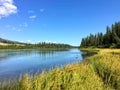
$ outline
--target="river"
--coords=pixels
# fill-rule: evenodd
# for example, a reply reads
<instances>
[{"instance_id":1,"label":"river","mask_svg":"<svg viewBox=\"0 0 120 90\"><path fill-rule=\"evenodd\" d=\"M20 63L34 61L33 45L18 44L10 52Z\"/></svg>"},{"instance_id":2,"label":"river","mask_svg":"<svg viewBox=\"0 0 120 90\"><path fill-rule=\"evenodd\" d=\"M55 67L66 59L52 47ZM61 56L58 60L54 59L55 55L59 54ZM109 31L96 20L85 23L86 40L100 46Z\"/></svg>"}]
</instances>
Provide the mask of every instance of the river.
<instances>
[{"instance_id":1,"label":"river","mask_svg":"<svg viewBox=\"0 0 120 90\"><path fill-rule=\"evenodd\" d=\"M83 52L78 49L71 49L67 50L55 51L39 50L0 50L0 81L5 81L10 79L14 79L20 77L20 75L22 75L26 73L35 74L35 73L39 73L43 70L49 70L56 67L63 67L64 65L74 63L79 62L83 60L82 54L86 53L84 52Z\"/></svg>"}]
</instances>

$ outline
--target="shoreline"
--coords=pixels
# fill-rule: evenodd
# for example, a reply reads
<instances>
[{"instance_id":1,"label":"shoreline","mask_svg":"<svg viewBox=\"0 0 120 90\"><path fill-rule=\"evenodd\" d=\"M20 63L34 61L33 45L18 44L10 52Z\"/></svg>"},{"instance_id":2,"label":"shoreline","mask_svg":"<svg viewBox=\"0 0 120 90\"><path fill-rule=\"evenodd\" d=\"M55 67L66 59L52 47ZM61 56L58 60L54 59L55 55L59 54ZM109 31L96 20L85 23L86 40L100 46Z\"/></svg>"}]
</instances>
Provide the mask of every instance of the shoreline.
<instances>
[{"instance_id":1,"label":"shoreline","mask_svg":"<svg viewBox=\"0 0 120 90\"><path fill-rule=\"evenodd\" d=\"M86 50L91 51L95 51L97 50L97 54L94 55L87 58L87 61L85 61L73 64L69 64L65 66L61 69L60 68L56 68L47 72L45 71L44 71L40 74L38 74L31 76L28 74L23 75L19 80L19 81L14 83L10 83L6 86L5 86L1 89L6 88L11 88L12 86L12 90L17 90L14 88L19 88L18 90L24 89L27 90L31 90L29 89L36 90L44 90L52 88L53 89L61 89L59 88L70 89L70 88L73 90L82 88L86 90L87 89L91 89L106 90L119 89L120 87L120 49L92 49L83 49ZM82 83L80 84L78 86L78 83ZM1 88L3 86L0 86L0 90ZM8 90L10 89L5 89ZM119 54L116 54L117 53ZM34 89L35 88L37 89Z\"/></svg>"}]
</instances>

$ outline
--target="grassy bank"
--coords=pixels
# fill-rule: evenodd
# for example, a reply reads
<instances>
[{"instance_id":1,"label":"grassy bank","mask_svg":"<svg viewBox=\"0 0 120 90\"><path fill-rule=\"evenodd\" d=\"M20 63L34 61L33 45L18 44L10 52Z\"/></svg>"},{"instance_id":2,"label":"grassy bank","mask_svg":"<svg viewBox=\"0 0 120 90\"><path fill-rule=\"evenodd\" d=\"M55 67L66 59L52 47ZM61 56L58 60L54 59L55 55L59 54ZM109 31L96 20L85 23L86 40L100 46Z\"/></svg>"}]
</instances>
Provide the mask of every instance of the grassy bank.
<instances>
[{"instance_id":1,"label":"grassy bank","mask_svg":"<svg viewBox=\"0 0 120 90\"><path fill-rule=\"evenodd\" d=\"M110 86L116 90L120 90L120 50L118 49L104 49L100 50L99 54L96 55L90 58L90 62L94 68L95 71L99 77L103 80L104 84L107 84L105 85Z\"/></svg>"},{"instance_id":2,"label":"grassy bank","mask_svg":"<svg viewBox=\"0 0 120 90\"><path fill-rule=\"evenodd\" d=\"M25 76L20 77L19 81L9 82L7 83L9 84L0 84L0 90L116 90L120 90L120 50L118 49L96 49L98 52L98 54L88 58L87 63L85 62L78 63L76 64L68 65L62 68L63 69L57 68L52 70L48 72L43 71L40 75L38 74L31 76L28 74L23 75ZM90 51L93 50L92 48Z\"/></svg>"}]
</instances>

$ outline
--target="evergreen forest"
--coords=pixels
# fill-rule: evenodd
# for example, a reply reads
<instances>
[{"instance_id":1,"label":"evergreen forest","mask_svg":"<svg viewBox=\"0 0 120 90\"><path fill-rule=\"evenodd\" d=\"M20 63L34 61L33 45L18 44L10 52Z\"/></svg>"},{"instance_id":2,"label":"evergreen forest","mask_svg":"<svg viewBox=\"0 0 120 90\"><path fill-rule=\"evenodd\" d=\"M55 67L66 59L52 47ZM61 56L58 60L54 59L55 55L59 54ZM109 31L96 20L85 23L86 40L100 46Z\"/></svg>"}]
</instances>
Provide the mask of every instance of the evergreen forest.
<instances>
[{"instance_id":1,"label":"evergreen forest","mask_svg":"<svg viewBox=\"0 0 120 90\"><path fill-rule=\"evenodd\" d=\"M113 23L111 27L107 26L106 29L106 33L104 34L101 32L100 32L96 34L95 35L91 34L88 36L84 38L83 37L81 43L80 47L90 47L105 48L120 48L120 22L116 22L114 25Z\"/></svg>"}]
</instances>

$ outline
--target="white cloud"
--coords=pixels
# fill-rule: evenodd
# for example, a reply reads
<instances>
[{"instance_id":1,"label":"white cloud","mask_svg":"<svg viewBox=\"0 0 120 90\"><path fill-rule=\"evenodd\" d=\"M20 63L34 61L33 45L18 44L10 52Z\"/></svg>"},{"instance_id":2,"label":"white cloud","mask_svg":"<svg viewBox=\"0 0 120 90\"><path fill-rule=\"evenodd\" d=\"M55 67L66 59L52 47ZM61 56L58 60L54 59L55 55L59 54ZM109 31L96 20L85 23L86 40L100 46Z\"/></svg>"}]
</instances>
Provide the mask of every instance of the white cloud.
<instances>
[{"instance_id":1,"label":"white cloud","mask_svg":"<svg viewBox=\"0 0 120 90\"><path fill-rule=\"evenodd\" d=\"M40 9L40 12L44 12L46 10L44 9Z\"/></svg>"},{"instance_id":2,"label":"white cloud","mask_svg":"<svg viewBox=\"0 0 120 90\"><path fill-rule=\"evenodd\" d=\"M31 19L34 19L38 16L35 15L33 15L28 17Z\"/></svg>"},{"instance_id":3,"label":"white cloud","mask_svg":"<svg viewBox=\"0 0 120 90\"><path fill-rule=\"evenodd\" d=\"M17 13L17 8L14 4L13 0L0 0L0 18L8 16L12 14Z\"/></svg>"},{"instance_id":4,"label":"white cloud","mask_svg":"<svg viewBox=\"0 0 120 90\"><path fill-rule=\"evenodd\" d=\"M31 40L27 40L27 43L32 43L32 41Z\"/></svg>"},{"instance_id":5,"label":"white cloud","mask_svg":"<svg viewBox=\"0 0 120 90\"><path fill-rule=\"evenodd\" d=\"M58 42L54 41L47 40L44 42L49 43L56 43Z\"/></svg>"}]
</instances>

